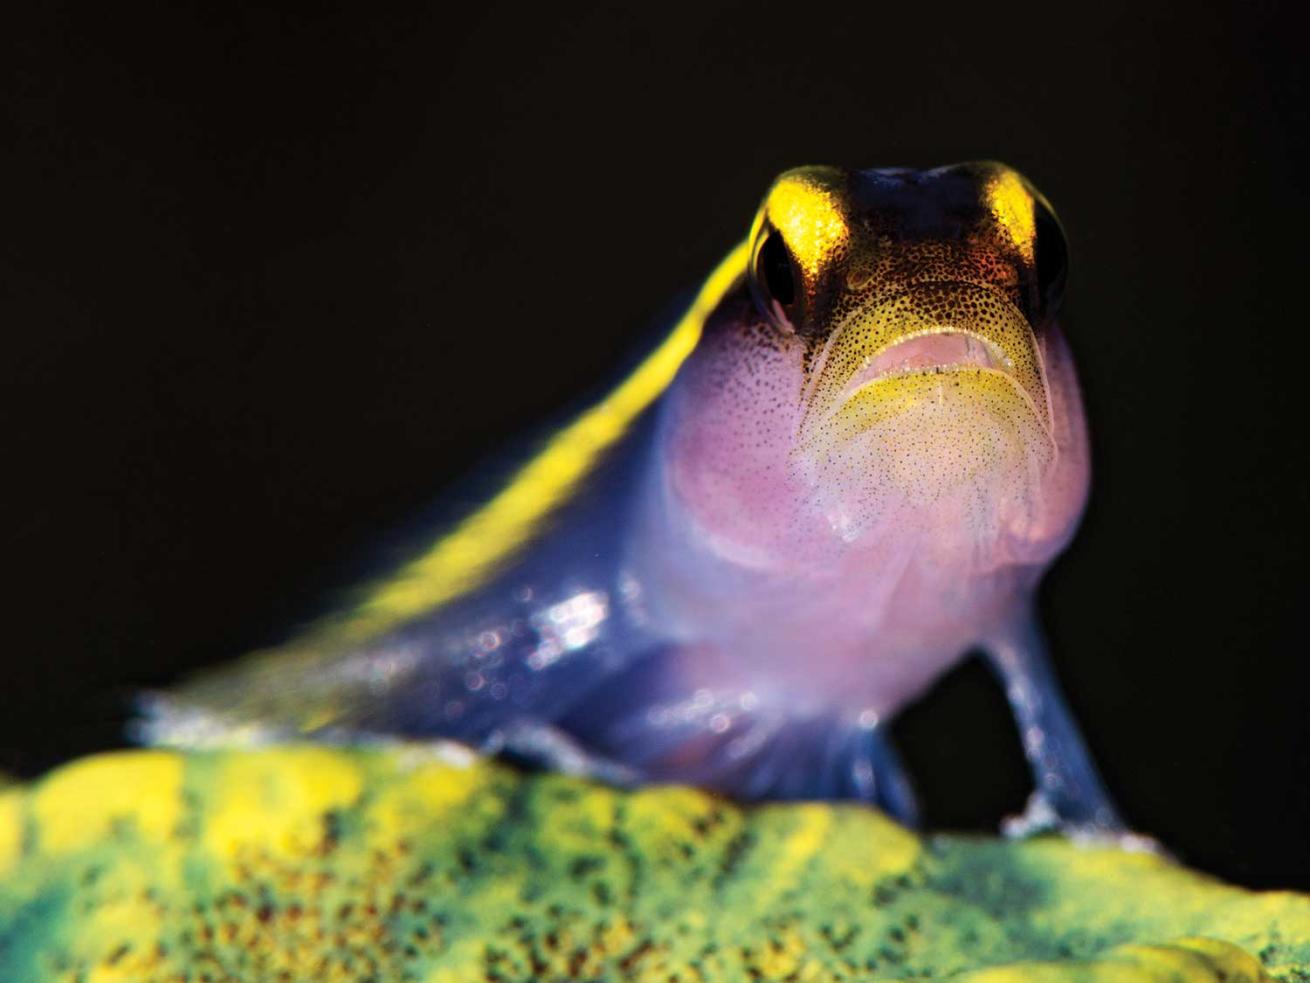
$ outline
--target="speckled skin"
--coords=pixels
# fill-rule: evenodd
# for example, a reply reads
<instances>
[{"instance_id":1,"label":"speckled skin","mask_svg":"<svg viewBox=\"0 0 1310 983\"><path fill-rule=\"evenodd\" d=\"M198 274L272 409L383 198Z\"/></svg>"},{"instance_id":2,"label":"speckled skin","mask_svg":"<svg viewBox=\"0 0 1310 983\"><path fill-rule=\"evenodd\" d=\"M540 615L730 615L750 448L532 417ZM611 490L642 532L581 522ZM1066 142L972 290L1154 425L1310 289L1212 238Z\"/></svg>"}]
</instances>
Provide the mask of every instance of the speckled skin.
<instances>
[{"instance_id":1,"label":"speckled skin","mask_svg":"<svg viewBox=\"0 0 1310 983\"><path fill-rule=\"evenodd\" d=\"M1055 321L1064 275L1064 242L1050 208L1016 171L982 162L927 171L806 168L785 173L770 188L751 232L750 263L708 316L698 343L654 411L641 419L539 537L479 587L369 638L300 646L154 703L146 737L180 744L288 734L351 739L370 733L448 736L617 780L692 782L745 798L857 797L912 818L913 800L885 734L885 722L972 647L987 650L1015 710L1036 780L1030 820L1114 833L1120 827L1049 674L1031 612L1033 591L1045 566L1070 540L1088 484L1087 440L1073 362Z\"/></svg>"}]
</instances>

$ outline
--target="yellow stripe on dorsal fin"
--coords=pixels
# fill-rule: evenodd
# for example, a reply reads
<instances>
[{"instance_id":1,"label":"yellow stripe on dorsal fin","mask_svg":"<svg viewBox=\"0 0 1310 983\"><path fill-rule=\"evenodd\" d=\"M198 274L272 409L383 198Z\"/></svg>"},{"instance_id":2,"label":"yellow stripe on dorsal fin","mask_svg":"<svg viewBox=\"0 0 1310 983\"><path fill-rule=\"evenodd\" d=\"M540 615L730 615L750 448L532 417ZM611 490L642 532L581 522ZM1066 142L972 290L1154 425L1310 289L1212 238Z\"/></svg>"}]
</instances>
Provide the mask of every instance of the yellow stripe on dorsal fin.
<instances>
[{"instance_id":1,"label":"yellow stripe on dorsal fin","mask_svg":"<svg viewBox=\"0 0 1310 983\"><path fill-rule=\"evenodd\" d=\"M291 644L297 648L307 643L357 644L380 635L483 584L539 531L547 516L565 502L606 451L621 438L635 419L663 393L698 342L706 319L745 271L749 243L740 243L715 269L666 338L609 394L558 432L485 504L443 535L419 556L367 590L361 602L349 612L328 617Z\"/></svg>"}]
</instances>

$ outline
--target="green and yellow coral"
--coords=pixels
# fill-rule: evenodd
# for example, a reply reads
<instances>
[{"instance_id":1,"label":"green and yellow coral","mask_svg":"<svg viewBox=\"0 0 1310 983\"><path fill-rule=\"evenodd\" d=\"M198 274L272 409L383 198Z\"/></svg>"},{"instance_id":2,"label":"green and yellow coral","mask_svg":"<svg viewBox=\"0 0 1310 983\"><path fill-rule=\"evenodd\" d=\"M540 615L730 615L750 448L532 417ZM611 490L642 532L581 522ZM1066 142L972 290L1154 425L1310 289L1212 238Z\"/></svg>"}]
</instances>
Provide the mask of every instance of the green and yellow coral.
<instances>
[{"instance_id":1,"label":"green and yellow coral","mask_svg":"<svg viewBox=\"0 0 1310 983\"><path fill-rule=\"evenodd\" d=\"M775 805L747 809L680 787L624 792L559 775L526 776L451 748L292 746L251 751L122 753L76 761L34 785L0 791L0 981L413 981L610 980L692 981L909 979L960 976L975 983L1021 981L1310 980L1310 899L1286 893L1255 894L1221 885L1153 856L1044 838L1020 843L982 838L917 836L858 805Z\"/></svg>"}]
</instances>

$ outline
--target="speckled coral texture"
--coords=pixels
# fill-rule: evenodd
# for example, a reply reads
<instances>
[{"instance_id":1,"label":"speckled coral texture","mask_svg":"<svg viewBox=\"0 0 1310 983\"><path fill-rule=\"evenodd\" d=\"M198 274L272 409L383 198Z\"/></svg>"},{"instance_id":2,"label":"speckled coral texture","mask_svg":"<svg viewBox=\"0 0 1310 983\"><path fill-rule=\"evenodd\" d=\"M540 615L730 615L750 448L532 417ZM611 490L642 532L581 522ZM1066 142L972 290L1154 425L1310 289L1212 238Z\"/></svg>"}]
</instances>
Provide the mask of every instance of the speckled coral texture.
<instances>
[{"instance_id":1,"label":"speckled coral texture","mask_svg":"<svg viewBox=\"0 0 1310 983\"><path fill-rule=\"evenodd\" d=\"M122 753L76 761L33 785L0 792L0 981L474 981L629 980L676 981L920 979L964 975L973 980L1310 980L1310 899L1287 893L1255 894L1224 886L1149 855L1075 846L1054 838L1026 841L916 836L869 809L851 805L791 804L744 809L699 792L675 788L621 791L562 776L529 776L446 749L399 747L357 749L292 746L247 751Z\"/></svg>"}]
</instances>

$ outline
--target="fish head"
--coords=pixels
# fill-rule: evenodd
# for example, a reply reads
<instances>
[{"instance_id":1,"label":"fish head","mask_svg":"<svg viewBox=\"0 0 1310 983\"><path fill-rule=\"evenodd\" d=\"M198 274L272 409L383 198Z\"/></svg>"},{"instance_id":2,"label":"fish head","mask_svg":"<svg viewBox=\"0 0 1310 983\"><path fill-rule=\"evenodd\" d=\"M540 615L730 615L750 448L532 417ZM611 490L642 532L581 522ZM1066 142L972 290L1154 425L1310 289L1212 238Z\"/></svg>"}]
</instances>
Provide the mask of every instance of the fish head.
<instances>
[{"instance_id":1,"label":"fish head","mask_svg":"<svg viewBox=\"0 0 1310 983\"><path fill-rule=\"evenodd\" d=\"M1071 535L1087 491L1087 458L1080 395L1057 319L1066 277L1067 242L1052 207L1027 179L1003 163L971 162L928 170L807 167L786 171L769 188L750 228L748 265L738 293L727 297L688 369L690 400L683 399L675 481L725 546L747 556L797 537L845 548L924 531L971 554L981 565L1041 561L1060 549Z\"/></svg>"}]
</instances>

